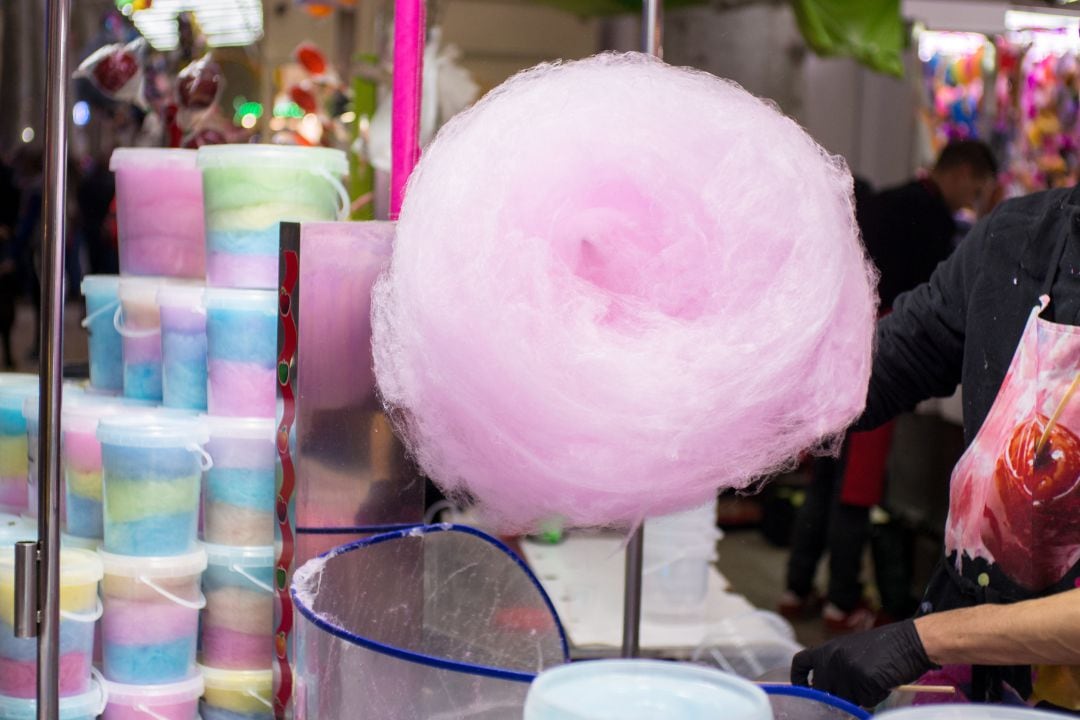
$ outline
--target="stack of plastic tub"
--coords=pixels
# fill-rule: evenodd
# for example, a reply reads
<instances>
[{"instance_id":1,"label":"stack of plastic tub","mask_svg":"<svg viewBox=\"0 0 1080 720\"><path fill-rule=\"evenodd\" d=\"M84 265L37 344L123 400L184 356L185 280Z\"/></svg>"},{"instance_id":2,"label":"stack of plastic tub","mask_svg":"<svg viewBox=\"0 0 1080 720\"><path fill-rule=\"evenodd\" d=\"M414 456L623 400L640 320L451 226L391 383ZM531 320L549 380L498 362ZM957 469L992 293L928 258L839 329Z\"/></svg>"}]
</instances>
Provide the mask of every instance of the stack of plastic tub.
<instances>
[{"instance_id":1,"label":"stack of plastic tub","mask_svg":"<svg viewBox=\"0 0 1080 720\"><path fill-rule=\"evenodd\" d=\"M202 473L211 467L209 457L203 448L207 440L205 424L194 415L160 409L107 414L98 420L97 435L101 450L103 486L103 549L101 555L104 565L103 672L109 683L109 704L104 717L110 720L144 717L194 720L203 684L196 665L199 612L205 604L200 588L207 557L196 538Z\"/></svg>"}]
</instances>

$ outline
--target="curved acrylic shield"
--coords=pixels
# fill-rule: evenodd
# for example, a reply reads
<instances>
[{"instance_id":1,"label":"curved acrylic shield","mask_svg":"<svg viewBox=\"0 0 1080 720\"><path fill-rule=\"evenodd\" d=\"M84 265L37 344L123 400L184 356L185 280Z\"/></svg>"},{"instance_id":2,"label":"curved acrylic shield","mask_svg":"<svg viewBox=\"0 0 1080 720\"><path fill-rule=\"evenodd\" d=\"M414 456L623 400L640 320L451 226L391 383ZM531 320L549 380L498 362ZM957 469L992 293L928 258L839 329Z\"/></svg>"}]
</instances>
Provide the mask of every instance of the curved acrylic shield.
<instances>
[{"instance_id":1,"label":"curved acrylic shield","mask_svg":"<svg viewBox=\"0 0 1080 720\"><path fill-rule=\"evenodd\" d=\"M763 685L762 688L768 695L776 720L869 720L870 714L858 707L844 700L820 691L807 687L783 685Z\"/></svg>"},{"instance_id":2,"label":"curved acrylic shield","mask_svg":"<svg viewBox=\"0 0 1080 720\"><path fill-rule=\"evenodd\" d=\"M345 545L307 563L295 573L291 592L297 609L296 718L323 720L377 718L414 719L519 717L530 681L543 669L568 661L565 635L547 595L520 559L496 539L464 526L430 525L387 533Z\"/></svg>"}]
</instances>

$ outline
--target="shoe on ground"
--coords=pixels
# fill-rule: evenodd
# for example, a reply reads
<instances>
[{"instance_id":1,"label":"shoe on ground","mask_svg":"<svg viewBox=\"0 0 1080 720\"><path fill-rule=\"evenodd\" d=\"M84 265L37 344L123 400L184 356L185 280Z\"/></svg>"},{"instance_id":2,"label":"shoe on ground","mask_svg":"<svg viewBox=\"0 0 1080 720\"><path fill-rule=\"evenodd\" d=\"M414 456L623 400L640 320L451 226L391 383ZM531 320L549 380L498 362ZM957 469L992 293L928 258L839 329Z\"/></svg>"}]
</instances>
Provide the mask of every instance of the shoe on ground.
<instances>
[{"instance_id":1,"label":"shoe on ground","mask_svg":"<svg viewBox=\"0 0 1080 720\"><path fill-rule=\"evenodd\" d=\"M777 609L778 613L790 621L795 621L811 619L821 612L823 599L815 590L806 596L800 596L788 589L783 594L778 602Z\"/></svg>"},{"instance_id":2,"label":"shoe on ground","mask_svg":"<svg viewBox=\"0 0 1080 720\"><path fill-rule=\"evenodd\" d=\"M848 613L831 602L826 604L822 612L822 617L827 633L832 636L861 632L872 629L877 619L877 614L864 603L861 603Z\"/></svg>"}]
</instances>

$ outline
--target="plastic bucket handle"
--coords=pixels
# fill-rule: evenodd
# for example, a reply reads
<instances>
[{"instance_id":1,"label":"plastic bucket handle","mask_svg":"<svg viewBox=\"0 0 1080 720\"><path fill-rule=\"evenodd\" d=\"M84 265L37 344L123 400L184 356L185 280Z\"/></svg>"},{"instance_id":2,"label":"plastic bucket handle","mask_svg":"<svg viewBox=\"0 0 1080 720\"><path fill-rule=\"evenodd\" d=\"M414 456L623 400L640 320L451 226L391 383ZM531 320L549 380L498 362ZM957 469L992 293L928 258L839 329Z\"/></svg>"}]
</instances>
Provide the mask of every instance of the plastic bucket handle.
<instances>
[{"instance_id":1,"label":"plastic bucket handle","mask_svg":"<svg viewBox=\"0 0 1080 720\"><path fill-rule=\"evenodd\" d=\"M102 307L87 315L80 323L81 327L88 328L91 323L100 316L108 312L113 311L114 313L114 326L115 324L115 312L114 308L118 308L120 301L117 299L108 303Z\"/></svg>"},{"instance_id":2,"label":"plastic bucket handle","mask_svg":"<svg viewBox=\"0 0 1080 720\"><path fill-rule=\"evenodd\" d=\"M95 609L86 613L82 613L60 610L60 614L61 618L69 621L87 623L94 623L103 616L103 606L102 601L98 597Z\"/></svg>"},{"instance_id":3,"label":"plastic bucket handle","mask_svg":"<svg viewBox=\"0 0 1080 720\"><path fill-rule=\"evenodd\" d=\"M263 696L257 692L250 689L245 690L245 694L255 699L264 705L268 708L273 709L273 703L268 699Z\"/></svg>"},{"instance_id":4,"label":"plastic bucket handle","mask_svg":"<svg viewBox=\"0 0 1080 720\"><path fill-rule=\"evenodd\" d=\"M230 570L239 574L245 578L254 585L268 593L274 593L274 588L255 577L241 566L237 564L233 564L229 566Z\"/></svg>"},{"instance_id":5,"label":"plastic bucket handle","mask_svg":"<svg viewBox=\"0 0 1080 720\"><path fill-rule=\"evenodd\" d=\"M337 193L340 206L338 210L338 221L343 221L348 219L351 211L351 201L347 189L342 181L325 169L318 169L311 171L318 176L326 180Z\"/></svg>"},{"instance_id":6,"label":"plastic bucket handle","mask_svg":"<svg viewBox=\"0 0 1080 720\"><path fill-rule=\"evenodd\" d=\"M138 576L137 581L146 585L167 599L183 607L194 610L201 610L205 608L206 604L206 597L200 592L198 600L193 601L184 599L165 589L150 579L144 576Z\"/></svg>"},{"instance_id":7,"label":"plastic bucket handle","mask_svg":"<svg viewBox=\"0 0 1080 720\"><path fill-rule=\"evenodd\" d=\"M185 448L200 455L200 466L202 471L206 472L213 468L213 460L209 453L200 445L196 443L192 443Z\"/></svg>"},{"instance_id":8,"label":"plastic bucket handle","mask_svg":"<svg viewBox=\"0 0 1080 720\"><path fill-rule=\"evenodd\" d=\"M100 700L98 708L95 713L95 717L103 715L108 705L108 689L106 680L100 671L91 665L90 671L92 676L97 682L98 691Z\"/></svg>"},{"instance_id":9,"label":"plastic bucket handle","mask_svg":"<svg viewBox=\"0 0 1080 720\"><path fill-rule=\"evenodd\" d=\"M149 706L139 703L133 706L138 711L156 720L173 720L173 719L160 714L153 710Z\"/></svg>"},{"instance_id":10,"label":"plastic bucket handle","mask_svg":"<svg viewBox=\"0 0 1080 720\"><path fill-rule=\"evenodd\" d=\"M138 338L145 338L160 334L160 327L150 330L135 330L127 328L123 323L122 312L122 304L118 304L114 312L113 321L114 327L119 334L123 337L135 339Z\"/></svg>"}]
</instances>

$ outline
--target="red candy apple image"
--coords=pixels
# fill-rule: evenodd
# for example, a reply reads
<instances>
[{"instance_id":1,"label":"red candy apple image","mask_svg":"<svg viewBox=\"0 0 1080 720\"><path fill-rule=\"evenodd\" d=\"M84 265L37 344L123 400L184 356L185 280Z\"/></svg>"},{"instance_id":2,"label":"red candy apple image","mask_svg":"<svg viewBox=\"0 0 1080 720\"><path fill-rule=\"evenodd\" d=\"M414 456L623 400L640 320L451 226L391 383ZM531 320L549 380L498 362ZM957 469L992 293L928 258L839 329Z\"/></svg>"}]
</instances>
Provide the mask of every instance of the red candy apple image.
<instances>
[{"instance_id":1,"label":"red candy apple image","mask_svg":"<svg viewBox=\"0 0 1080 720\"><path fill-rule=\"evenodd\" d=\"M106 93L111 94L118 92L139 73L139 63L135 54L126 46L117 45L112 52L105 54L92 70L93 77L100 89Z\"/></svg>"},{"instance_id":2,"label":"red candy apple image","mask_svg":"<svg viewBox=\"0 0 1080 720\"><path fill-rule=\"evenodd\" d=\"M1046 442L1036 455L1036 449L1049 421L1046 416L1037 415L1015 428L995 467L993 485L984 515L986 523L983 540L1001 569L1017 583L1030 589L1041 589L1061 579L1069 569L1075 555L1077 531L1080 527L1080 438L1060 423L1052 425Z\"/></svg>"}]
</instances>

